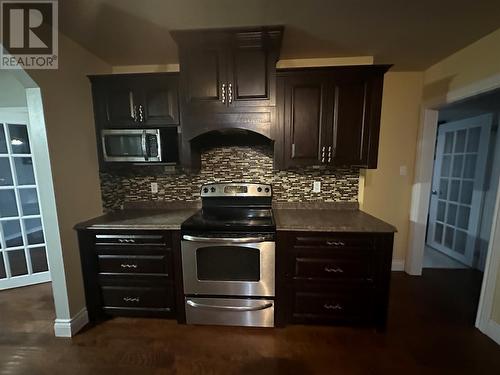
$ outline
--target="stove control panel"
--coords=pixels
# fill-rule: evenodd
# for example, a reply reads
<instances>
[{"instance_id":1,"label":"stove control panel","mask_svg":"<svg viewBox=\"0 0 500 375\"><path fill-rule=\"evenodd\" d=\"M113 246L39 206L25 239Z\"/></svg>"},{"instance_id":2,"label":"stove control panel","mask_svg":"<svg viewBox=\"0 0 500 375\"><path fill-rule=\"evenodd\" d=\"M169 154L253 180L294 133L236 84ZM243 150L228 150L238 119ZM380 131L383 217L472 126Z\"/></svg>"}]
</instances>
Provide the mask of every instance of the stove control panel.
<instances>
[{"instance_id":1,"label":"stove control panel","mask_svg":"<svg viewBox=\"0 0 500 375\"><path fill-rule=\"evenodd\" d=\"M214 183L212 184L207 184L202 186L201 191L201 196L204 197L266 197L272 197L272 188L270 184L248 183Z\"/></svg>"}]
</instances>

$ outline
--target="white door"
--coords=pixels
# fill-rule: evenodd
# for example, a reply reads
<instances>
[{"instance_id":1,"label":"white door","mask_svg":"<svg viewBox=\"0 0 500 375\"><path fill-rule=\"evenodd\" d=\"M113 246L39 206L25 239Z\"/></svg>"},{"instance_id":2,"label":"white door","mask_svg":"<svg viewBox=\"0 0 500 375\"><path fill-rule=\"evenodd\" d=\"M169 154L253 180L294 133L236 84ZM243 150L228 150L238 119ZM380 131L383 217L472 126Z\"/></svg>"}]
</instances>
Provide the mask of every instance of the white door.
<instances>
[{"instance_id":1,"label":"white door","mask_svg":"<svg viewBox=\"0 0 500 375\"><path fill-rule=\"evenodd\" d=\"M0 290L43 282L50 281L50 275L46 252L44 232L41 217L38 192L34 169L33 157L30 146L27 113L6 110L0 108Z\"/></svg>"},{"instance_id":2,"label":"white door","mask_svg":"<svg viewBox=\"0 0 500 375\"><path fill-rule=\"evenodd\" d=\"M484 191L485 172L493 117L489 114L445 124L439 126L431 196L427 237L428 245L467 265L472 266L474 258L474 254L479 234L479 227Z\"/></svg>"}]
</instances>

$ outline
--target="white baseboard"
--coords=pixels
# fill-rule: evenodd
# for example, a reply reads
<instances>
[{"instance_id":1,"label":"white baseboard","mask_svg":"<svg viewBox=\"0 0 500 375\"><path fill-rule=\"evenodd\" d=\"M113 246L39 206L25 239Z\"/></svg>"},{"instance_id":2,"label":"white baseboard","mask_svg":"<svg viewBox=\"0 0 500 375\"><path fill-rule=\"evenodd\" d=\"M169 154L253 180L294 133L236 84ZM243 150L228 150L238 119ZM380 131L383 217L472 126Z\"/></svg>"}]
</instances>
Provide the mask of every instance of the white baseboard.
<instances>
[{"instance_id":1,"label":"white baseboard","mask_svg":"<svg viewBox=\"0 0 500 375\"><path fill-rule=\"evenodd\" d=\"M485 330L482 330L482 332L493 340L499 345L500 345L500 324L490 319L487 324Z\"/></svg>"},{"instance_id":2,"label":"white baseboard","mask_svg":"<svg viewBox=\"0 0 500 375\"><path fill-rule=\"evenodd\" d=\"M55 319L54 327L55 337L72 337L78 332L89 322L87 309L83 307L83 309L70 319Z\"/></svg>"},{"instance_id":3,"label":"white baseboard","mask_svg":"<svg viewBox=\"0 0 500 375\"><path fill-rule=\"evenodd\" d=\"M404 271L405 263L405 261L401 259L393 259L392 262L392 268L391 266L392 271Z\"/></svg>"}]
</instances>

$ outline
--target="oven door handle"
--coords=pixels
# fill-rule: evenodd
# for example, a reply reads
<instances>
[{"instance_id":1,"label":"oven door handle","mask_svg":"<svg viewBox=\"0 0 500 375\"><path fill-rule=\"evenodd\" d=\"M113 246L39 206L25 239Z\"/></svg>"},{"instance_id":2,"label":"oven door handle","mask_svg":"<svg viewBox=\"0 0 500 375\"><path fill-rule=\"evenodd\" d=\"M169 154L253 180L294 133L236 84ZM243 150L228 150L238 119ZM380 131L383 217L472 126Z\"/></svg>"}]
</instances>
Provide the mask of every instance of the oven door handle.
<instances>
[{"instance_id":1,"label":"oven door handle","mask_svg":"<svg viewBox=\"0 0 500 375\"><path fill-rule=\"evenodd\" d=\"M264 236L251 237L237 238L225 238L204 237L188 235L183 235L183 239L189 241L213 243L256 243L260 242L269 241L269 238Z\"/></svg>"},{"instance_id":2,"label":"oven door handle","mask_svg":"<svg viewBox=\"0 0 500 375\"><path fill-rule=\"evenodd\" d=\"M270 302L256 306L229 306L211 305L198 303L191 300L187 300L186 303L190 306L194 308L203 308L217 310L241 311L239 312L246 311L257 311L267 309L272 307L274 303Z\"/></svg>"}]
</instances>

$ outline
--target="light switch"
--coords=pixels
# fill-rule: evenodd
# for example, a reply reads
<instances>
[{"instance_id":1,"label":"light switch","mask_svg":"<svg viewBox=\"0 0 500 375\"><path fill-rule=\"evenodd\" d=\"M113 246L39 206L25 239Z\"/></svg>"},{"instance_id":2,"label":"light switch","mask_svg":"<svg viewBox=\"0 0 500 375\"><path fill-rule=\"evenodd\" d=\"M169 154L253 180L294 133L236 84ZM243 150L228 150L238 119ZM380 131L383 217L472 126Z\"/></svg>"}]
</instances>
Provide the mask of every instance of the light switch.
<instances>
[{"instance_id":1,"label":"light switch","mask_svg":"<svg viewBox=\"0 0 500 375\"><path fill-rule=\"evenodd\" d=\"M313 184L312 192L317 193L321 192L321 182L319 181L314 181Z\"/></svg>"},{"instance_id":2,"label":"light switch","mask_svg":"<svg viewBox=\"0 0 500 375\"><path fill-rule=\"evenodd\" d=\"M154 182L152 182L151 185L151 193L155 194L158 193L158 183Z\"/></svg>"},{"instance_id":3,"label":"light switch","mask_svg":"<svg viewBox=\"0 0 500 375\"><path fill-rule=\"evenodd\" d=\"M406 176L407 174L407 166L400 166L400 176Z\"/></svg>"}]
</instances>

